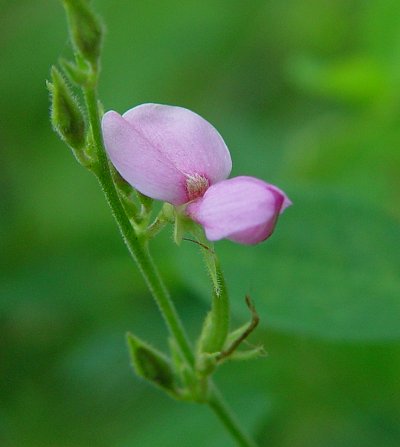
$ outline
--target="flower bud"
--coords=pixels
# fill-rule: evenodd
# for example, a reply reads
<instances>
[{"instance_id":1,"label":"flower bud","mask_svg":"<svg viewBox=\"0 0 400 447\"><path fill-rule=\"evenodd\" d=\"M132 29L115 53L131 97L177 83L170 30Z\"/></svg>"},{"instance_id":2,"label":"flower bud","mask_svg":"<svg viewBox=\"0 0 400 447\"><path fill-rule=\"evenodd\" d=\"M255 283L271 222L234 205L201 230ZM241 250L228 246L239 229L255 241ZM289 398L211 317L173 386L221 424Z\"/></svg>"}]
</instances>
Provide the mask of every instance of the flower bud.
<instances>
[{"instance_id":1,"label":"flower bud","mask_svg":"<svg viewBox=\"0 0 400 447\"><path fill-rule=\"evenodd\" d=\"M84 117L80 109L77 101L74 97L67 83L57 68L53 66L51 70L52 83L48 83L48 87L51 95L51 121L54 129L65 142L73 149L76 156L81 152L85 145L86 127Z\"/></svg>"},{"instance_id":2,"label":"flower bud","mask_svg":"<svg viewBox=\"0 0 400 447\"><path fill-rule=\"evenodd\" d=\"M178 391L176 386L174 373L170 364L164 355L132 334L128 332L127 337L128 346L133 366L137 375L149 381L153 384L163 389L174 396L177 396Z\"/></svg>"},{"instance_id":3,"label":"flower bud","mask_svg":"<svg viewBox=\"0 0 400 447\"><path fill-rule=\"evenodd\" d=\"M85 59L90 62L92 66L96 67L99 59L101 47L103 31L101 23L89 6L87 1L83 0L63 0L68 19L70 31L70 35L75 51L81 55Z\"/></svg>"}]
</instances>

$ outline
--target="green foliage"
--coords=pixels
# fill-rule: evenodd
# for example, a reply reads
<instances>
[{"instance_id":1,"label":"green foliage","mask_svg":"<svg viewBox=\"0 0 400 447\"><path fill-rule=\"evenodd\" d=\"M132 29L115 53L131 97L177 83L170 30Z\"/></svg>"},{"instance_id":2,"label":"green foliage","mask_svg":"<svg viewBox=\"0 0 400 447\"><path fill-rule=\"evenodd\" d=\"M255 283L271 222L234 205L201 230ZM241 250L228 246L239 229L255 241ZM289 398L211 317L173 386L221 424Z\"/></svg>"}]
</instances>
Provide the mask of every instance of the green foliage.
<instances>
[{"instance_id":1,"label":"green foliage","mask_svg":"<svg viewBox=\"0 0 400 447\"><path fill-rule=\"evenodd\" d=\"M133 366L137 375L157 386L163 389L174 396L177 394L177 389L174 376L174 373L170 364L166 357L160 352L130 333L127 333L127 342Z\"/></svg>"}]
</instances>

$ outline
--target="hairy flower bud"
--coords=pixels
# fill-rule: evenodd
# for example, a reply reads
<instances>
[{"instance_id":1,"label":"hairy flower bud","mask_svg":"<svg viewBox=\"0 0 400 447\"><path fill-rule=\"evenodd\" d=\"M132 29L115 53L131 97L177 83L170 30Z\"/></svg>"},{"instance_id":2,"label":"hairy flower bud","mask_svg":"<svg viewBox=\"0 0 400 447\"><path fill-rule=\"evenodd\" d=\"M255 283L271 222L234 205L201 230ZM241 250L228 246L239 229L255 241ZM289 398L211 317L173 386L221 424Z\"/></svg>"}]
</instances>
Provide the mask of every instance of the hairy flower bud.
<instances>
[{"instance_id":1,"label":"hairy flower bud","mask_svg":"<svg viewBox=\"0 0 400 447\"><path fill-rule=\"evenodd\" d=\"M53 66L51 70L51 74L52 82L48 84L51 96L51 121L54 129L65 142L75 151L81 151L85 145L86 127L84 117L77 101L74 97L69 86L57 68Z\"/></svg>"},{"instance_id":2,"label":"hairy flower bud","mask_svg":"<svg viewBox=\"0 0 400 447\"><path fill-rule=\"evenodd\" d=\"M75 51L92 64L92 66L96 67L99 59L101 48L103 32L103 29L100 21L91 9L87 1L83 0L63 0L64 5L67 15L71 34L71 38Z\"/></svg>"}]
</instances>

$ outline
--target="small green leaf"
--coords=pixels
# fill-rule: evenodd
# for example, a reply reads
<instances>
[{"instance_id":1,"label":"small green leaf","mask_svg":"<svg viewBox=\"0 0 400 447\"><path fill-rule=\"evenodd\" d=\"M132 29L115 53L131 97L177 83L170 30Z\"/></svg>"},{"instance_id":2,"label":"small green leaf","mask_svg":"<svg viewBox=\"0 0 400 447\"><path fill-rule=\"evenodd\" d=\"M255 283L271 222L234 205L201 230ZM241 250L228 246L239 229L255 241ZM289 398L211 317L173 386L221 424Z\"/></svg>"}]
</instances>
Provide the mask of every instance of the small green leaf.
<instances>
[{"instance_id":1,"label":"small green leaf","mask_svg":"<svg viewBox=\"0 0 400 447\"><path fill-rule=\"evenodd\" d=\"M186 230L185 223L185 218L181 217L180 213L176 213L175 215L174 230L174 241L179 247L181 243L184 235L184 234Z\"/></svg>"},{"instance_id":2,"label":"small green leaf","mask_svg":"<svg viewBox=\"0 0 400 447\"><path fill-rule=\"evenodd\" d=\"M224 347L225 350L228 346L229 346L236 340L240 337L247 331L249 325L250 324L246 323L244 324L238 328L230 332L227 337Z\"/></svg>"},{"instance_id":3,"label":"small green leaf","mask_svg":"<svg viewBox=\"0 0 400 447\"><path fill-rule=\"evenodd\" d=\"M133 366L138 376L143 378L150 382L154 385L163 389L175 397L177 397L178 391L173 370L169 361L163 354L132 334L128 332L127 337L128 346Z\"/></svg>"}]
</instances>

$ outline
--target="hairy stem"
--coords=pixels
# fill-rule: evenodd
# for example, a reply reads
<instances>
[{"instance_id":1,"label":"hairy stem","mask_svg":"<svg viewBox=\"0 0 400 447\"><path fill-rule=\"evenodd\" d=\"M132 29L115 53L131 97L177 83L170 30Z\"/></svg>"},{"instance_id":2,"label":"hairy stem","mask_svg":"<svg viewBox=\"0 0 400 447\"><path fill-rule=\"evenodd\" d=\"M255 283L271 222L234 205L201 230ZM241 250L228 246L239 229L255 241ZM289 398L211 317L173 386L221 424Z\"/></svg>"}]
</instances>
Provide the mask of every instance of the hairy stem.
<instances>
[{"instance_id":1,"label":"hairy stem","mask_svg":"<svg viewBox=\"0 0 400 447\"><path fill-rule=\"evenodd\" d=\"M97 103L97 97L95 87L86 87L84 91L88 114L96 149L99 165L96 174L123 238L131 255L138 266L163 316L169 330L171 334L176 340L183 357L189 365L194 366L194 356L189 342L174 305L156 269L149 252L142 240L138 238L126 214L111 176L107 158L104 149L100 127L100 120Z\"/></svg>"}]
</instances>

